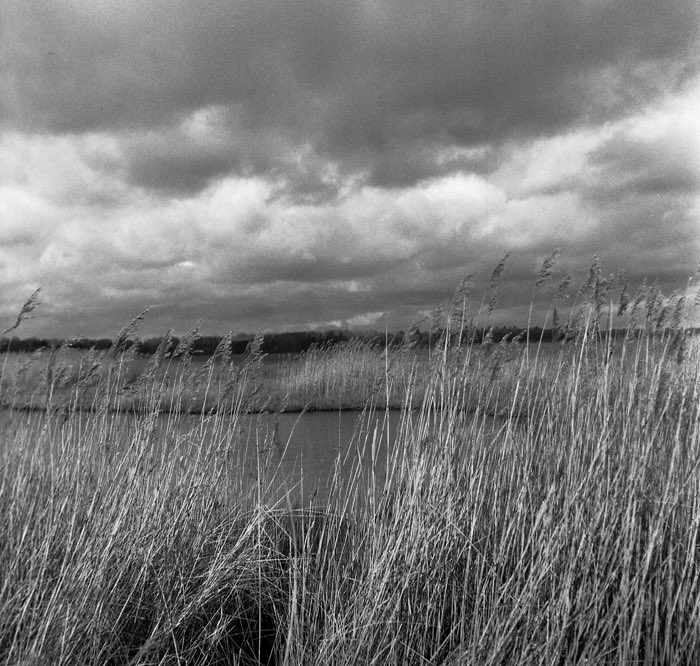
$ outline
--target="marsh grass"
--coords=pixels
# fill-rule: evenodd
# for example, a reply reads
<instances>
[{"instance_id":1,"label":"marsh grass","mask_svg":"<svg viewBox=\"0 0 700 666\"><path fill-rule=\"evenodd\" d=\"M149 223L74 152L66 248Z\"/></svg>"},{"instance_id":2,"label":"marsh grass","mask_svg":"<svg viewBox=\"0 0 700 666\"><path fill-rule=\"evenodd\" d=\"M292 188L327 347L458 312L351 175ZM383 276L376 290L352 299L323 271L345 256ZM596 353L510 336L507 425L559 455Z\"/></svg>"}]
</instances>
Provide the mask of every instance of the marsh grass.
<instances>
[{"instance_id":1,"label":"marsh grass","mask_svg":"<svg viewBox=\"0 0 700 666\"><path fill-rule=\"evenodd\" d=\"M223 351L204 361L184 353L168 358L157 352L151 358L138 355L136 348L118 355L92 350L86 353L71 350L68 346L29 354L7 354L6 369L0 381L0 405L16 409L92 410L107 406L110 410L208 413L215 410L230 409L237 399L246 412L363 409L368 405L377 404L394 409L420 406L425 394L425 379L429 366L427 360L405 348L384 349L364 341L358 340L326 347L313 347L304 353L268 358L258 350L241 356L224 355ZM411 395L411 405L406 404L407 395Z\"/></svg>"},{"instance_id":2,"label":"marsh grass","mask_svg":"<svg viewBox=\"0 0 700 666\"><path fill-rule=\"evenodd\" d=\"M62 371L70 349L55 349L50 363L26 364L43 413L6 410L0 464L0 663L13 664L457 664L696 663L700 652L700 350L678 321L660 325L666 301L653 290L640 296L626 336L614 342L599 330L605 309L594 300L611 297L605 285L588 284L567 326L567 345L453 344L469 339L464 292L443 313L460 328L443 327L443 344L427 364L404 350L388 352L360 345L315 350L276 369L277 393L267 395L264 359L256 342L242 361L229 356L225 343L206 364L194 364L185 345L174 360L159 352L145 364L117 338L109 354L88 353ZM327 503L311 507L295 502L295 488L276 488L277 441L243 442L237 424L242 415L267 401L334 406L362 397L369 412L395 405L420 407L400 422L395 445L382 455L375 433L367 433L355 447L388 457L386 478L378 478L360 455L349 473L337 471ZM185 429L180 421L199 401L205 406ZM13 406L13 382L5 372L5 404ZM500 431L494 439L486 419L499 414ZM595 263L587 282L603 280ZM253 456L253 479L245 462ZM119 408L133 409L126 421Z\"/></svg>"}]
</instances>

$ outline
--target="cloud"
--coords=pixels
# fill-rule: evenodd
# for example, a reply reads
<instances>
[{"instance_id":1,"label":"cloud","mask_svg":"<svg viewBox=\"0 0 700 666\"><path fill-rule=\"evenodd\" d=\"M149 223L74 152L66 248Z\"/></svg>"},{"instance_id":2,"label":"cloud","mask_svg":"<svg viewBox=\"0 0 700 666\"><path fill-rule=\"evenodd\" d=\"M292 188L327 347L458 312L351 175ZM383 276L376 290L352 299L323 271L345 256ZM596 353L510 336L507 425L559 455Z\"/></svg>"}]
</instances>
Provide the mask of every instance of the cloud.
<instances>
[{"instance_id":1,"label":"cloud","mask_svg":"<svg viewBox=\"0 0 700 666\"><path fill-rule=\"evenodd\" d=\"M186 192L205 187L222 173L269 176L291 171L292 155L302 152L333 163L342 176L365 174L368 184L404 186L443 174L435 157L452 146L469 147L521 137L549 136L571 126L617 118L678 89L696 73L698 10L693 0L654 3L586 1L575 5L547 0L526 3L438 2L331 3L309 0L288 4L268 1L246 3L212 0L205 10L188 2L67 2L44 3L30 0L10 3L2 56L3 114L5 127L75 133L126 130L158 133L127 151L132 182ZM228 133L223 141L183 136L182 126L207 109L217 109L212 138Z\"/></svg>"},{"instance_id":2,"label":"cloud","mask_svg":"<svg viewBox=\"0 0 700 666\"><path fill-rule=\"evenodd\" d=\"M486 276L507 250L513 253L503 278L512 295L505 298L507 317L516 312L544 256L558 246L567 260L562 269L582 273L595 251L612 270L658 275L665 286L677 286L695 267L700 250L697 48L698 7L690 0L655 3L586 1L574 4L542 0L525 3L485 2L236 2L213 0L204 6L178 0L140 2L12 0L4 6L0 54L0 316L9 316L39 282L45 285L42 317L35 330L109 333L150 304L157 304L148 324L158 330L202 317L217 332L235 320L248 328L293 326L325 321L366 321L388 312L400 325L448 295L465 272Z\"/></svg>"},{"instance_id":3,"label":"cloud","mask_svg":"<svg viewBox=\"0 0 700 666\"><path fill-rule=\"evenodd\" d=\"M635 123L622 124L618 131L591 155L592 162L600 169L601 178L594 185L596 194L610 197L658 195L696 195L700 190L700 137L698 133L697 120L700 115L700 94L696 91L684 105L671 105L648 113L637 119Z\"/></svg>"}]
</instances>

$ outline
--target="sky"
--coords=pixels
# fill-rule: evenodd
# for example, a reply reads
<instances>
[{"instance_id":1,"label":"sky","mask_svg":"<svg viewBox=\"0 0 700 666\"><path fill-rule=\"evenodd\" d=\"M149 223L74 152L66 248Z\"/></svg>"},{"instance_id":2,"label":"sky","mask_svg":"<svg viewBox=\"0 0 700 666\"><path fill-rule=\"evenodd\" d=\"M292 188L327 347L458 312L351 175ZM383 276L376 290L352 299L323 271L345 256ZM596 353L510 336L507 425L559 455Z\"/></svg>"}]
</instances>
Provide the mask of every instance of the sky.
<instances>
[{"instance_id":1,"label":"sky","mask_svg":"<svg viewBox=\"0 0 700 666\"><path fill-rule=\"evenodd\" d=\"M553 281L568 273L582 280L594 254L599 254L604 273L622 271L633 284L655 279L666 292L685 288L700 260L700 4L693 0L430 0L255 0L137 0L2 0L0 7L0 330L10 325L25 299L41 285L41 304L17 334L56 336L111 336L148 306L143 332L185 331L201 319L201 332L297 330L333 326L402 328L452 294L462 277L475 274L475 306L494 266L509 252L496 319L513 323L525 322L540 264L556 247L562 251ZM538 311L548 295L539 294L535 304Z\"/></svg>"}]
</instances>

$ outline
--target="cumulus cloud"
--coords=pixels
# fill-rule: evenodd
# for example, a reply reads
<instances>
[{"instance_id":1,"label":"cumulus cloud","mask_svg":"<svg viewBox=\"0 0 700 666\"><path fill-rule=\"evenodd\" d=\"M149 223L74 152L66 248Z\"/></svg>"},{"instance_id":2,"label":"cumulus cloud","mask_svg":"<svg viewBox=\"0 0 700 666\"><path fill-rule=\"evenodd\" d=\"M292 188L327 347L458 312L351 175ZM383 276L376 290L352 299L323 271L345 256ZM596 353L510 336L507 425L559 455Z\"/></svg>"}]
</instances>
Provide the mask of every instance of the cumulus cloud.
<instances>
[{"instance_id":1,"label":"cumulus cloud","mask_svg":"<svg viewBox=\"0 0 700 666\"><path fill-rule=\"evenodd\" d=\"M166 131L202 109L223 108L232 136L217 147L187 141L169 149L152 139L152 170L145 168L144 156L134 155L133 178L156 186L172 166L164 184L189 190L227 168L269 169L280 166L270 151L270 140L292 152L310 144L321 155L342 163L343 171L365 171L376 184L400 184L435 175L432 153L446 146L475 144L514 136L548 134L574 124L616 117L675 90L696 71L698 9L692 0L651 3L589 1L572 5L548 0L524 3L462 2L412 3L278 2L235 3L219 0L207 3L206 11L188 2L89 3L61 1L49 5L31 0L8 3L3 59L14 66L1 69L4 89L3 116L9 126L75 132L134 127Z\"/></svg>"},{"instance_id":2,"label":"cumulus cloud","mask_svg":"<svg viewBox=\"0 0 700 666\"><path fill-rule=\"evenodd\" d=\"M643 271L675 285L694 269L699 255L698 7L692 0L665 2L452 2L235 2L215 0L203 6L184 1L106 2L11 0L3 5L0 63L0 316L7 316L38 283L45 283L44 318L31 325L59 334L109 332L151 303L154 328L202 319L219 332L231 325L281 327L336 321L366 322L390 312L399 325L443 298L466 271L486 274L507 250L515 253L504 278L514 294L506 305L512 313L543 256L560 246L571 270L581 272L593 253L639 280Z\"/></svg>"}]
</instances>

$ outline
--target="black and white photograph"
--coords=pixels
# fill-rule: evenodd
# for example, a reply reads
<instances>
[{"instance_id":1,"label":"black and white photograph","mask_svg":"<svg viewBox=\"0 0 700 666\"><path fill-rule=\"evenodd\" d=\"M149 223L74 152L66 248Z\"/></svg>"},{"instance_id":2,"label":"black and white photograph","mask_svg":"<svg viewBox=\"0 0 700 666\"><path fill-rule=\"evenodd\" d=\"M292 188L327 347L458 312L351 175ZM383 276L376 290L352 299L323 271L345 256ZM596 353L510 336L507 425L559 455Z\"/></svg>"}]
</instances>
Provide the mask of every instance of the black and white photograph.
<instances>
[{"instance_id":1,"label":"black and white photograph","mask_svg":"<svg viewBox=\"0 0 700 666\"><path fill-rule=\"evenodd\" d=\"M446 666L700 663L700 3L690 0L0 0L0 666Z\"/></svg>"}]
</instances>

